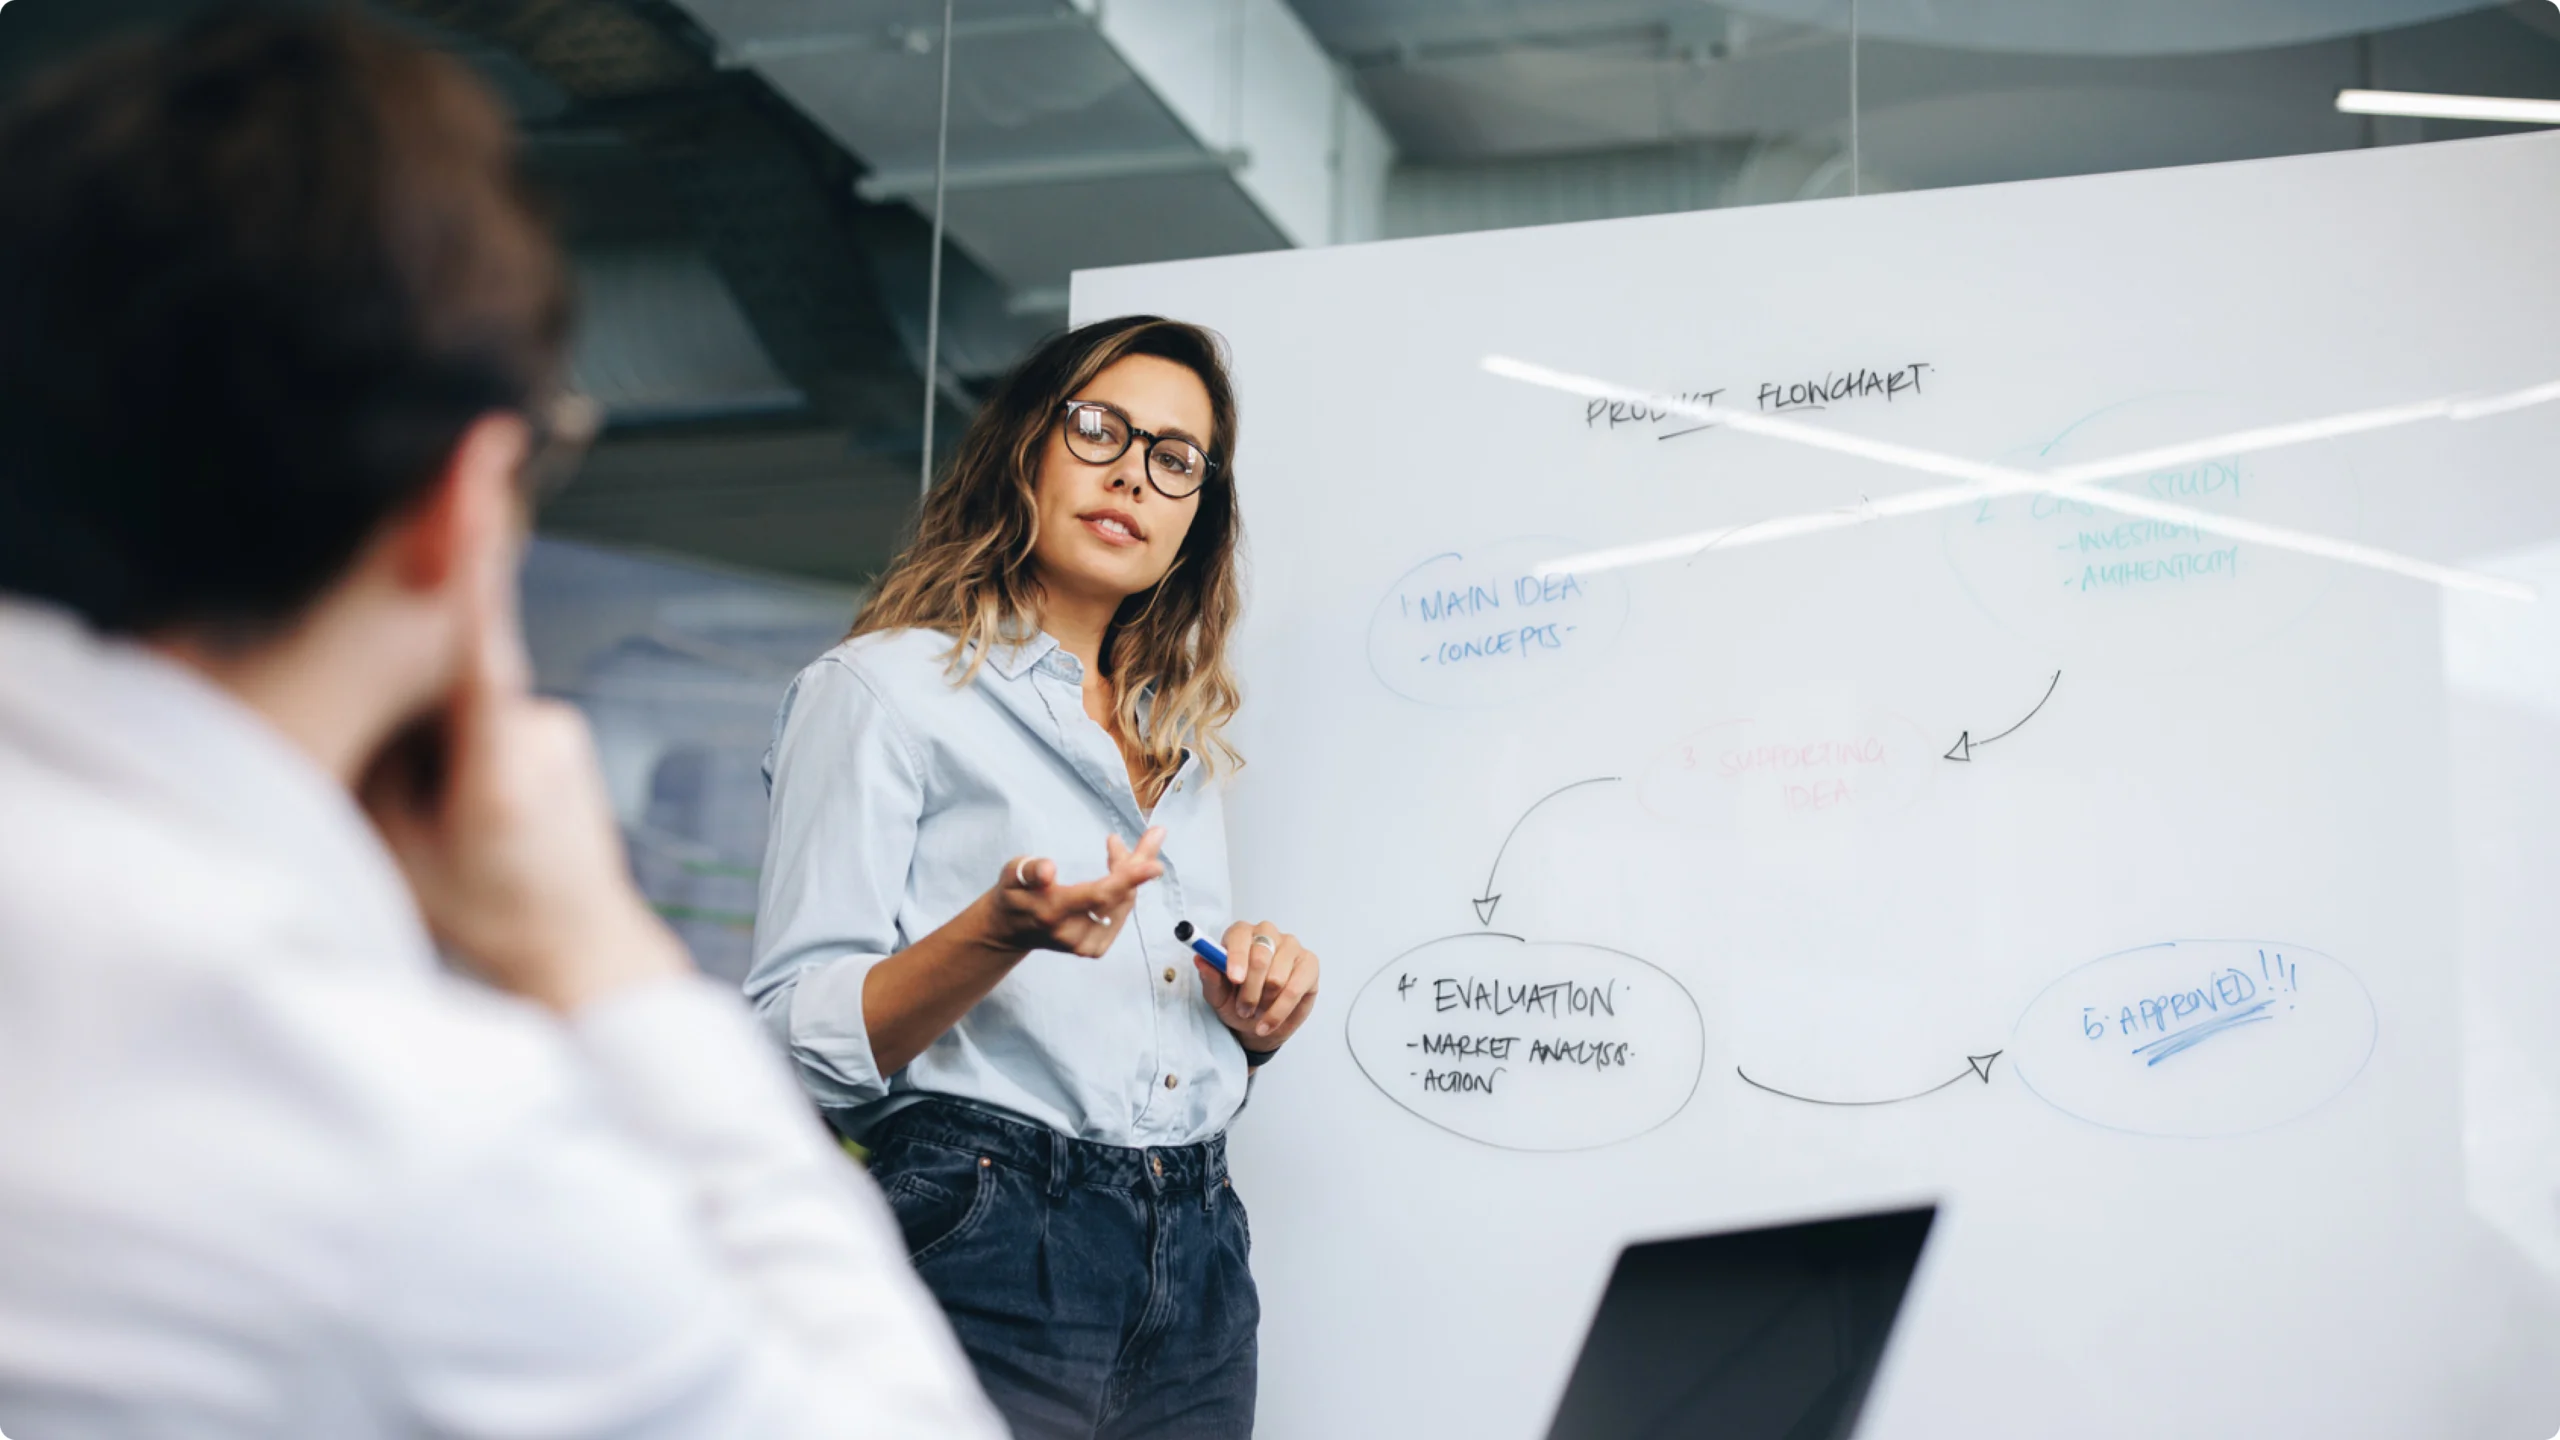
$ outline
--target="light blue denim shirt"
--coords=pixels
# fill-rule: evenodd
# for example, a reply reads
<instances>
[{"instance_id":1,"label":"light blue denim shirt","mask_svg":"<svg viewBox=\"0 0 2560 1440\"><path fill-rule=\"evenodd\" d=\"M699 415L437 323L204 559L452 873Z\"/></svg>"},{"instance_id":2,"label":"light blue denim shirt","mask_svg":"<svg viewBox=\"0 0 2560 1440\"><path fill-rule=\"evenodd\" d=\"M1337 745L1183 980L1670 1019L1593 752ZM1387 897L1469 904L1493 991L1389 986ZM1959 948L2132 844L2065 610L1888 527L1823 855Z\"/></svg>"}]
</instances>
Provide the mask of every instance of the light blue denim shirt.
<instances>
[{"instance_id":1,"label":"light blue denim shirt","mask_svg":"<svg viewBox=\"0 0 2560 1440\"><path fill-rule=\"evenodd\" d=\"M992 654L967 684L954 686L944 663L952 641L931 631L868 634L840 645L801 672L785 695L766 769L772 804L747 996L792 1059L803 1086L843 1131L856 1136L923 1093L993 1104L1077 1138L1136 1147L1188 1144L1221 1133L1246 1096L1243 1049L1205 1001L1190 952L1173 933L1182 918L1214 937L1232 920L1220 794L1191 754L1150 815L1141 813L1117 745L1082 707L1082 664L1047 635ZM1133 914L1103 958L1036 950L905 1069L882 1075L868 1041L862 998L865 975L879 961L951 920L993 884L1014 856L1051 857L1067 884L1098 878L1107 868L1106 835L1134 844L1150 824L1164 826L1164 875L1140 889Z\"/></svg>"}]
</instances>

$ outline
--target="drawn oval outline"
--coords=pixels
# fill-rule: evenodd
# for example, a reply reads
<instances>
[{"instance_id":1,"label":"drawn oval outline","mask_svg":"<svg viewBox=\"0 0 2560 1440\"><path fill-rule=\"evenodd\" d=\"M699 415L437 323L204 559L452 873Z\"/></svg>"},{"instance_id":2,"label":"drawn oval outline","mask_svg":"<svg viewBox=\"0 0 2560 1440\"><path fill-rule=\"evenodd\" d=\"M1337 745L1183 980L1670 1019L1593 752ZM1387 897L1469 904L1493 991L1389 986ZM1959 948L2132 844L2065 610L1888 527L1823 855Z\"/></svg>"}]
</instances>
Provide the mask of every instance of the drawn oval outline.
<instances>
[{"instance_id":1,"label":"drawn oval outline","mask_svg":"<svg viewBox=\"0 0 2560 1440\"><path fill-rule=\"evenodd\" d=\"M1371 672L1387 689L1420 703L1451 708L1506 704L1552 692L1556 681L1584 674L1613 654L1630 609L1626 583L1615 573L1576 574L1539 581L1533 573L1539 564L1587 548L1567 539L1527 535L1433 555L1404 571L1383 591L1371 613L1363 641ZM1455 567L1452 585L1427 585L1428 594L1416 597L1412 587L1435 567ZM1521 586L1536 586L1538 598L1523 601ZM1462 602L1444 612L1435 607L1455 596ZM1416 599L1430 608L1413 614Z\"/></svg>"},{"instance_id":2,"label":"drawn oval outline","mask_svg":"<svg viewBox=\"0 0 2560 1440\"><path fill-rule=\"evenodd\" d=\"M2088 961L2053 981L2022 1011L2009 1046L2013 1070L2030 1092L2072 1117L2121 1132L2194 1138L2247 1134L2299 1119L2342 1095L2362 1072L2378 1042L2378 1016L2370 993L2353 970L2329 955L2285 942L2239 939L2189 939L2137 947Z\"/></svg>"},{"instance_id":3,"label":"drawn oval outline","mask_svg":"<svg viewBox=\"0 0 2560 1440\"><path fill-rule=\"evenodd\" d=\"M1770 722L1750 717L1729 718L1695 728L1656 752L1637 777L1637 800L1647 813L1671 823L1689 825L1727 821L1750 805L1774 812L1799 808L1788 796L1790 783L1837 785L1845 796L1853 779L1862 802L1879 794L1887 808L1901 809L1917 801L1935 780L1937 753L1916 721L1897 712L1871 706L1848 726L1827 726L1793 719ZM1879 753L1795 768L1756 765L1727 774L1719 773L1730 752L1697 764L1693 752L1712 737L1739 740L1748 749L1813 751L1845 738L1878 746Z\"/></svg>"},{"instance_id":4,"label":"drawn oval outline","mask_svg":"<svg viewBox=\"0 0 2560 1440\"><path fill-rule=\"evenodd\" d=\"M2115 658L2132 642L2177 628L2185 643L2141 650L2145 664L2182 670L2206 658L2261 644L2324 602L2347 569L2252 543L2211 539L2176 524L2119 535L2120 527L2145 523L2082 498L2039 493L1996 497L1947 509L1939 523L1941 553L1973 606L2002 630L2041 649L2088 650ZM2191 506L2233 519L2272 521L2354 541L2367 529L2362 480L2349 456L2262 451L2214 456L2097 482L2100 489ZM2011 447L1998 462L2032 470L2075 459L2148 450L2166 436L2224 433L2259 423L2242 396L2170 389L2099 406L2047 438ZM2103 573L2118 561L2169 560L2181 553L2211 561L2172 580L2091 580L2090 561ZM2295 501L2268 507L2264 496L2299 486ZM2072 555L2060 572L2050 569L2057 549ZM2226 586L2249 598L2245 604L2218 597ZM2221 478L2199 482L2205 471L2226 471L2227 493Z\"/></svg>"},{"instance_id":5,"label":"drawn oval outline","mask_svg":"<svg viewBox=\"0 0 2560 1440\"><path fill-rule=\"evenodd\" d=\"M1687 988L1666 969L1626 952L1584 941L1534 941L1508 932L1478 931L1446 936L1409 948L1381 966L1354 997L1343 1022L1346 1045L1363 1076L1389 1100L1427 1124L1472 1141L1508 1151L1568 1153L1619 1144L1661 1127L1682 1112L1694 1097L1704 1074L1705 1031L1702 1013ZM1571 1113L1592 1132L1558 1144L1551 1135L1533 1139L1517 1135L1501 1138L1506 1127L1499 1112L1486 1124L1470 1126L1419 1108L1372 1065L1374 1057L1364 1054L1362 1029L1383 981L1393 993L1392 975L1417 969L1413 959L1437 947L1495 941L1514 948L1475 968L1482 970L1521 965L1538 952L1583 952L1589 958L1568 961L1547 974L1556 977L1575 964L1631 967L1657 982L1678 1003L1675 1010L1638 1012L1658 1033L1644 1039L1646 1060L1654 1058L1651 1045L1667 1041L1675 1046L1667 1075L1645 1077L1641 1105L1627 1108L1623 1121L1602 1125L1612 1110L1572 1096Z\"/></svg>"}]
</instances>

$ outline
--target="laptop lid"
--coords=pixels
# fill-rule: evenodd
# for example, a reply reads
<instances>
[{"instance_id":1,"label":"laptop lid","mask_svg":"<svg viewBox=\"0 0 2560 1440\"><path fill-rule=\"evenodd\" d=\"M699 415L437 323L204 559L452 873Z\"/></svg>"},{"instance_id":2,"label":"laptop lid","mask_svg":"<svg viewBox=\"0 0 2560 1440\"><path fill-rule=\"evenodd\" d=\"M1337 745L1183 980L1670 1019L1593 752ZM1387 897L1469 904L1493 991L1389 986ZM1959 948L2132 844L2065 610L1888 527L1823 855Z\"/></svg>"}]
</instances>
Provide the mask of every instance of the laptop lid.
<instances>
[{"instance_id":1,"label":"laptop lid","mask_svg":"<svg viewBox=\"0 0 2560 1440\"><path fill-rule=\"evenodd\" d=\"M1549 1440L1845 1440L1852 1434L1936 1212L1920 1208L1629 1245L1621 1252L1551 1427Z\"/></svg>"}]
</instances>

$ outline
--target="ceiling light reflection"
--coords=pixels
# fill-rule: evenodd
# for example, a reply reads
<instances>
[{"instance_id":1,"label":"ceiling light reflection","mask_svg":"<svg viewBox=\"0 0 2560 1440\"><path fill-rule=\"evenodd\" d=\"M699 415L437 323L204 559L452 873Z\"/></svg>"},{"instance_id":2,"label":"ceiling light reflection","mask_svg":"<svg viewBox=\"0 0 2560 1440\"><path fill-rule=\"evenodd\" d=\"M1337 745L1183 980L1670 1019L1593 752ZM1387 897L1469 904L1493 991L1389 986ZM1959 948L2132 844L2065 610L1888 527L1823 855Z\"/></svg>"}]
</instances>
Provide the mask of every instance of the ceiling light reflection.
<instances>
[{"instance_id":1,"label":"ceiling light reflection","mask_svg":"<svg viewBox=\"0 0 2560 1440\"><path fill-rule=\"evenodd\" d=\"M1538 567L1540 575L1607 570L1687 557L1711 548L1740 548L2018 494L2053 493L2126 515L2183 525L2229 538L2374 569L2456 590L2527 602L2538 597L2533 587L2516 581L2435 563L2354 542L2222 515L2106 488L2102 481L2196 459L2260 451L2433 419L2469 420L2560 399L2560 381L2489 396L2452 396L2209 437L2038 473L1835 432L1792 420L1728 411L1498 355L1487 355L1481 368L1497 376L1590 399L1638 402L1708 425L1726 427L1968 483L1907 492L1858 506L1763 520L1555 558Z\"/></svg>"},{"instance_id":2,"label":"ceiling light reflection","mask_svg":"<svg viewBox=\"0 0 2560 1440\"><path fill-rule=\"evenodd\" d=\"M2560 125L2560 100L2357 89L2341 89L2336 98L2336 109L2342 113L2529 124Z\"/></svg>"}]
</instances>

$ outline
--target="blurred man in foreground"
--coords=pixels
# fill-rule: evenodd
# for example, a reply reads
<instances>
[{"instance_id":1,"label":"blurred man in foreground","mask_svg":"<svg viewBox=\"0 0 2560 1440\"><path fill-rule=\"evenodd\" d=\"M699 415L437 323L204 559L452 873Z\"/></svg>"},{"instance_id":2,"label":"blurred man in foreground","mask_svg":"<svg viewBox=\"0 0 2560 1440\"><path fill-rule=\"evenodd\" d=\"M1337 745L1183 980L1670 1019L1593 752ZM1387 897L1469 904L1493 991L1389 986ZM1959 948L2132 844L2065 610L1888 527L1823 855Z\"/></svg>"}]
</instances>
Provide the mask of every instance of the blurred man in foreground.
<instances>
[{"instance_id":1,"label":"blurred man in foreground","mask_svg":"<svg viewBox=\"0 0 2560 1440\"><path fill-rule=\"evenodd\" d=\"M532 481L573 449L582 417L558 389L568 317L562 259L519 188L505 117L455 62L343 12L226 10L169 39L116 46L37 86L0 119L0 1430L21 1436L992 1436L1001 1434L869 1183L832 1151L733 996L701 980L630 884L587 734L572 713L530 698L513 597ZM437 941L477 979L439 968Z\"/></svg>"}]
</instances>

